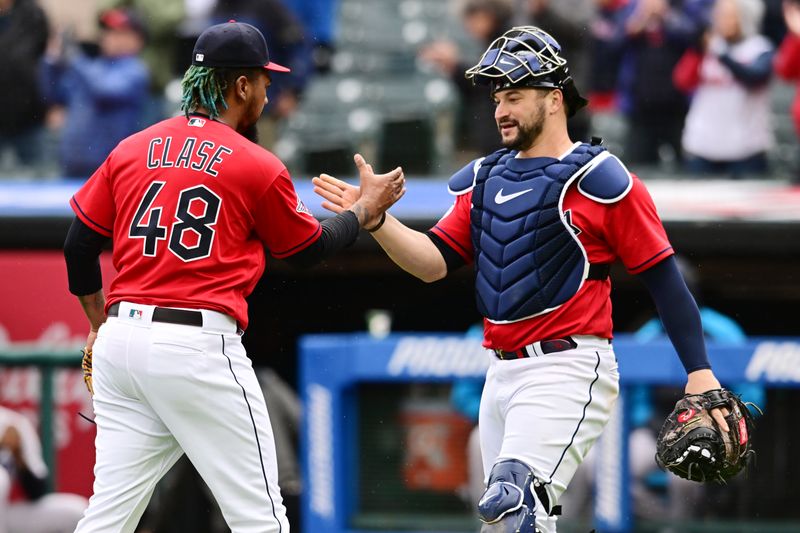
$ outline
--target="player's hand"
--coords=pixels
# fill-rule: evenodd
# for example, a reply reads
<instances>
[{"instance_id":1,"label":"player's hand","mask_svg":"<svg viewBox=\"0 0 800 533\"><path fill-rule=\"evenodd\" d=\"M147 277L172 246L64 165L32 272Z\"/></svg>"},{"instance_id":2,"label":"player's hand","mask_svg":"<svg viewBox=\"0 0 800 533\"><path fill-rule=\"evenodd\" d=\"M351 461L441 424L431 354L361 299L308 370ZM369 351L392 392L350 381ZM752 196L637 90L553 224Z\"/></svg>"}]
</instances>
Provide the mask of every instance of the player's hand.
<instances>
[{"instance_id":1,"label":"player's hand","mask_svg":"<svg viewBox=\"0 0 800 533\"><path fill-rule=\"evenodd\" d=\"M97 337L97 330L91 328L89 332L84 350L87 351L91 352L92 350Z\"/></svg>"},{"instance_id":2,"label":"player's hand","mask_svg":"<svg viewBox=\"0 0 800 533\"><path fill-rule=\"evenodd\" d=\"M720 383L710 369L703 369L689 373L687 383L685 390L685 394L701 394L710 390L718 389L722 388ZM728 433L729 429L725 418L729 413L728 408L716 408L711 410L711 414L722 430Z\"/></svg>"},{"instance_id":3,"label":"player's hand","mask_svg":"<svg viewBox=\"0 0 800 533\"><path fill-rule=\"evenodd\" d=\"M375 174L371 165L367 163L360 154L356 154L354 158L360 173L361 187L354 186L327 174L322 174L318 177L313 177L314 192L324 199L322 206L327 209L337 214L354 207L362 227L374 226L378 221L383 213L406 193L404 175L400 167L384 174Z\"/></svg>"},{"instance_id":4,"label":"player's hand","mask_svg":"<svg viewBox=\"0 0 800 533\"><path fill-rule=\"evenodd\" d=\"M457 70L460 58L458 46L453 42L445 40L440 40L432 43L421 49L418 56L421 60L435 66L447 75L451 75Z\"/></svg>"},{"instance_id":5,"label":"player's hand","mask_svg":"<svg viewBox=\"0 0 800 533\"><path fill-rule=\"evenodd\" d=\"M350 208L360 198L360 191L359 187L349 184L330 175L322 173L319 177L313 178L314 192L323 198L322 206L326 209L338 214Z\"/></svg>"},{"instance_id":6,"label":"player's hand","mask_svg":"<svg viewBox=\"0 0 800 533\"><path fill-rule=\"evenodd\" d=\"M800 6L797 2L784 0L783 5L783 14L786 27L790 32L796 36L800 36Z\"/></svg>"},{"instance_id":7,"label":"player's hand","mask_svg":"<svg viewBox=\"0 0 800 533\"><path fill-rule=\"evenodd\" d=\"M351 208L359 218L362 227L374 226L380 220L383 213L401 198L406 192L404 175L401 167L397 167L392 171L382 174L375 174L371 165L367 163L360 154L355 154L354 161L359 171L361 195ZM358 212L363 210L363 216Z\"/></svg>"},{"instance_id":8,"label":"player's hand","mask_svg":"<svg viewBox=\"0 0 800 533\"><path fill-rule=\"evenodd\" d=\"M18 430L13 425L9 425L0 439L0 449L4 449L9 451L18 465L22 463L22 448L21 437Z\"/></svg>"}]
</instances>

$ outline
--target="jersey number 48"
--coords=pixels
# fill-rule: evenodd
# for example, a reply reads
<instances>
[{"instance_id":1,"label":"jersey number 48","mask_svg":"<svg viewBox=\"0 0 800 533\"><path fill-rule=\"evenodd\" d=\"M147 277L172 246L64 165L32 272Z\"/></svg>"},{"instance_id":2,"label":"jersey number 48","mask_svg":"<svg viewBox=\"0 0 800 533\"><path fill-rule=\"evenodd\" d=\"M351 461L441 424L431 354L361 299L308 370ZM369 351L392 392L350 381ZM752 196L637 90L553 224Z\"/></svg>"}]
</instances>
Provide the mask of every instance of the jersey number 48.
<instances>
[{"instance_id":1,"label":"jersey number 48","mask_svg":"<svg viewBox=\"0 0 800 533\"><path fill-rule=\"evenodd\" d=\"M204 184L181 191L178 198L174 221L169 226L161 225L162 207L152 207L155 200L166 182L154 181L143 196L131 223L128 237L143 239L143 255L153 257L157 254L159 241L169 239L168 250L185 262L201 259L209 256L213 245L215 233L213 226L216 224L222 200Z\"/></svg>"}]
</instances>

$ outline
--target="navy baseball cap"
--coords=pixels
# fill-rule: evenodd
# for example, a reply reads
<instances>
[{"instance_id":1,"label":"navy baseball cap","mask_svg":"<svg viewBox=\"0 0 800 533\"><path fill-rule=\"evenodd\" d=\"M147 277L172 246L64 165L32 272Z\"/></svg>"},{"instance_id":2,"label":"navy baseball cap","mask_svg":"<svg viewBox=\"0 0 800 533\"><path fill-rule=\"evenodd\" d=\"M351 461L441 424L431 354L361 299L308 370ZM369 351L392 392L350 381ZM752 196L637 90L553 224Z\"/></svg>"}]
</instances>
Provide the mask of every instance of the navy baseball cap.
<instances>
[{"instance_id":1,"label":"navy baseball cap","mask_svg":"<svg viewBox=\"0 0 800 533\"><path fill-rule=\"evenodd\" d=\"M289 68L270 62L266 41L262 33L252 25L232 20L228 22L208 27L198 38L194 47L192 64L196 66L228 68L249 68L262 67L267 70L279 72L290 72Z\"/></svg>"}]
</instances>

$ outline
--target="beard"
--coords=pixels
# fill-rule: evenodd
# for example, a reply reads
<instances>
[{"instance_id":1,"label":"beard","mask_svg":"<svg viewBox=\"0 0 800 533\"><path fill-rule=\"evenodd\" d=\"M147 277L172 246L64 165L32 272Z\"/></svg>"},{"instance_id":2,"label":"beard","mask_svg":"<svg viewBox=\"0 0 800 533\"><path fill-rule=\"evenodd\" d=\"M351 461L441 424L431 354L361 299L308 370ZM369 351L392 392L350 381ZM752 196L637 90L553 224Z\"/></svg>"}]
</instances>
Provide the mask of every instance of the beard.
<instances>
[{"instance_id":1,"label":"beard","mask_svg":"<svg viewBox=\"0 0 800 533\"><path fill-rule=\"evenodd\" d=\"M257 126L257 122L254 122L245 126L239 130L239 133L247 139L254 143L258 144L259 138Z\"/></svg>"},{"instance_id":2,"label":"beard","mask_svg":"<svg viewBox=\"0 0 800 533\"><path fill-rule=\"evenodd\" d=\"M259 120L262 114L264 106L264 98L259 99L255 97L248 102L247 110L245 114L245 117L238 130L240 134L253 143L258 144L259 138L257 126Z\"/></svg>"},{"instance_id":3,"label":"beard","mask_svg":"<svg viewBox=\"0 0 800 533\"><path fill-rule=\"evenodd\" d=\"M537 111L530 124L522 124L516 121L505 121L501 124L513 123L517 129L517 136L509 138L502 138L501 141L503 146L512 150L521 151L530 149L543 132L545 119L545 113L544 104L537 105ZM498 129L500 128L500 124L498 124Z\"/></svg>"}]
</instances>

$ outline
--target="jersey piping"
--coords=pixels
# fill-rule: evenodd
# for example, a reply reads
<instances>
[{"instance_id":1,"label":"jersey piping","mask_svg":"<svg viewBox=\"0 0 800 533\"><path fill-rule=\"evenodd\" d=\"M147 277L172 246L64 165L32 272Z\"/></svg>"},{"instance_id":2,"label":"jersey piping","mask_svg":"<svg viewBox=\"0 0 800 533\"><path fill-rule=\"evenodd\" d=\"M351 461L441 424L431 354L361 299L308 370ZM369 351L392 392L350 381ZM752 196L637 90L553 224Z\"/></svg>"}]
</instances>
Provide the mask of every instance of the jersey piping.
<instances>
[{"instance_id":1,"label":"jersey piping","mask_svg":"<svg viewBox=\"0 0 800 533\"><path fill-rule=\"evenodd\" d=\"M559 195L558 208L560 216L560 221L565 227L569 235L577 244L585 261L580 283L575 292L574 296L579 293L584 284L587 279L590 265L587 253L582 242L574 232L563 215L563 205L564 199L569 188L574 182L585 174L592 166L594 158L575 172L567 181L562 188ZM507 324L524 321L534 317L543 315L552 312L571 300L571 298L565 302L556 306L551 307L527 316L511 320L494 320L484 316L486 320L494 324ZM559 161L571 153L580 143L576 143L573 147L560 158Z\"/></svg>"},{"instance_id":2,"label":"jersey piping","mask_svg":"<svg viewBox=\"0 0 800 533\"><path fill-rule=\"evenodd\" d=\"M112 230L101 225L93 220L86 214L77 201L74 196L69 200L74 207L77 213L83 222L97 231L107 237L111 237L113 233Z\"/></svg>"}]
</instances>

